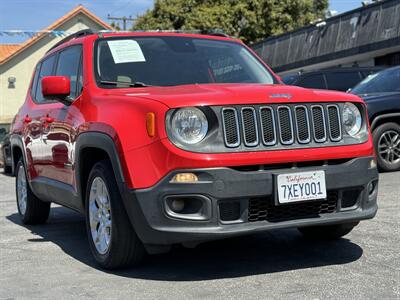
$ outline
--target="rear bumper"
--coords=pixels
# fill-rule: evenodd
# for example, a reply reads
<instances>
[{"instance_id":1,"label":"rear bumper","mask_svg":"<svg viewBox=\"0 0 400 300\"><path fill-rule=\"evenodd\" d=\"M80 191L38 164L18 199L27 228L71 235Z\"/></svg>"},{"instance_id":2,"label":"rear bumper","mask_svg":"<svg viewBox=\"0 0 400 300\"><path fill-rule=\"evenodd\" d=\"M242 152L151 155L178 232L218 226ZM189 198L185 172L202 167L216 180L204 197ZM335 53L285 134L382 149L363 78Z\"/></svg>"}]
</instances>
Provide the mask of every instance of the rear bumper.
<instances>
[{"instance_id":1,"label":"rear bumper","mask_svg":"<svg viewBox=\"0 0 400 300\"><path fill-rule=\"evenodd\" d=\"M202 182L191 184L169 183L172 178L179 170L171 172L152 188L134 190L125 188L123 197L128 215L138 235L145 244L162 245L189 242L194 243L252 233L271 229L356 222L361 220L373 218L377 210L377 193L378 173L376 168L370 168L371 157L363 157L350 160L340 164L300 167L295 169L289 168L282 168L259 171L240 171L230 168L217 168L186 170L182 172L192 172L197 174ZM309 171L311 170L324 170L328 195L328 200L315 201L293 204L289 206L275 206L275 183L277 175L293 172ZM168 207L166 198L173 196L199 199L204 207L203 214L188 216L195 219L183 219L172 214ZM369 186L373 182L375 186L373 192L369 193Z\"/></svg>"}]
</instances>

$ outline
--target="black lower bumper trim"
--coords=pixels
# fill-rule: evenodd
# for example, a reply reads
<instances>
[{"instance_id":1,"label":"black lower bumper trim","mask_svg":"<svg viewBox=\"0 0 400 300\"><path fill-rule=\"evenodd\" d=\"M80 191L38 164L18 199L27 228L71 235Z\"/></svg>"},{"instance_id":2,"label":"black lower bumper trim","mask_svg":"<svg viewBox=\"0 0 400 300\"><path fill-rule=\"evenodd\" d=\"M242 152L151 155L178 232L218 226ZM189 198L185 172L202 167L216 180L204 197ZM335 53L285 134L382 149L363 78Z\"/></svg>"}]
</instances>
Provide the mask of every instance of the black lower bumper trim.
<instances>
[{"instance_id":1,"label":"black lower bumper trim","mask_svg":"<svg viewBox=\"0 0 400 300\"><path fill-rule=\"evenodd\" d=\"M188 242L200 242L256 232L270 229L356 222L374 217L377 210L377 189L378 173L376 168L370 168L371 157L364 157L351 160L342 164L292 169L279 169L264 171L240 171L229 168L220 168L187 170L183 172L193 172L199 177L200 182L191 184L182 184L170 183L171 178L180 171L178 170L170 173L154 187L141 190L124 190L123 197L128 214L137 233L145 244L160 245L167 245ZM275 180L278 175L293 172L310 171L312 170L324 170L328 195L327 199L279 206L275 206ZM211 214L205 218L190 219L168 214L168 210L165 199L172 195L198 195L211 200L203 202L211 206L205 210ZM373 181L375 188L372 192L368 188Z\"/></svg>"}]
</instances>

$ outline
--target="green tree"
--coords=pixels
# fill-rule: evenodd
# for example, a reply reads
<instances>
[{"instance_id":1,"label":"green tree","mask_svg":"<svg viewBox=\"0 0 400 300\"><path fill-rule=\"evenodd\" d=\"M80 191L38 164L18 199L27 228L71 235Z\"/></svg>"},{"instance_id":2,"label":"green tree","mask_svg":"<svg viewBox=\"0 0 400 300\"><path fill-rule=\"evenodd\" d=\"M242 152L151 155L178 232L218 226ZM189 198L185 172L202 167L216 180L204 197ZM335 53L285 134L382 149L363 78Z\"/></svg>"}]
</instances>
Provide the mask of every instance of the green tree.
<instances>
[{"instance_id":1,"label":"green tree","mask_svg":"<svg viewBox=\"0 0 400 300\"><path fill-rule=\"evenodd\" d=\"M240 0L155 0L154 7L146 12L138 18L133 28L135 30L198 30L205 31L218 29L223 31L229 35L240 38L248 43L256 42L269 36L279 34L304 26L317 19L324 17L328 7L328 0L250 0L246 1Z\"/></svg>"},{"instance_id":2,"label":"green tree","mask_svg":"<svg viewBox=\"0 0 400 300\"><path fill-rule=\"evenodd\" d=\"M113 22L110 24L111 26L112 27L117 31L120 31L121 29L119 25L119 23Z\"/></svg>"}]
</instances>

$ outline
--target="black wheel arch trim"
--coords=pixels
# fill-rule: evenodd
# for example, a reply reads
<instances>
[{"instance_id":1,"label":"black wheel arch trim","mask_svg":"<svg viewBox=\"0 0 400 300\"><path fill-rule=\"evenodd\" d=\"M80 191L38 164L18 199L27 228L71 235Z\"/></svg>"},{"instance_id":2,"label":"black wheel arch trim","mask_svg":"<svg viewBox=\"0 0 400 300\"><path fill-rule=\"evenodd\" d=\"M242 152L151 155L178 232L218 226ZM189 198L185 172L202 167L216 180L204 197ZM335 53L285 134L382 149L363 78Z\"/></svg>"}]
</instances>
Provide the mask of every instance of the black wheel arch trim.
<instances>
[{"instance_id":1,"label":"black wheel arch trim","mask_svg":"<svg viewBox=\"0 0 400 300\"><path fill-rule=\"evenodd\" d=\"M86 148L95 148L106 152L110 160L120 192L122 192L124 188L125 184L125 179L120 159L119 153L115 144L112 138L108 135L104 133L100 132L86 132L81 134L77 137L75 149L76 156L75 167L76 172L75 173L77 189L77 193L81 198L84 194L82 190L81 173L82 173L81 166L81 157L80 153ZM80 200L84 201L84 198Z\"/></svg>"},{"instance_id":2,"label":"black wheel arch trim","mask_svg":"<svg viewBox=\"0 0 400 300\"><path fill-rule=\"evenodd\" d=\"M82 200L82 188L80 178L81 174L80 165L80 157L79 153L84 149L90 147L101 149L106 152L110 159L120 194L129 219L134 228L138 228L145 220L143 214L141 213L141 208L136 198L136 194L131 192L135 190L127 187L122 167L118 150L114 141L109 135L101 132L86 132L78 135L75 150L77 155L76 166L76 173L77 191L81 201L84 201L84 197Z\"/></svg>"},{"instance_id":3,"label":"black wheel arch trim","mask_svg":"<svg viewBox=\"0 0 400 300\"><path fill-rule=\"evenodd\" d=\"M14 158L14 150L15 148L19 148L21 150L22 154L23 161L25 166L27 165L26 162L26 150L21 136L16 134L12 134L10 137L11 159L12 157L11 165L12 163L12 170L13 174L15 172L16 164Z\"/></svg>"},{"instance_id":4,"label":"black wheel arch trim","mask_svg":"<svg viewBox=\"0 0 400 300\"><path fill-rule=\"evenodd\" d=\"M18 161L16 162L14 158L14 149L17 148L21 151L23 163L25 167L25 170L28 183L31 190L36 197L40 198L35 189L29 176L27 160L26 155L26 148L21 136L17 134L12 134L11 133L10 138L11 161L12 174L15 174L15 172L17 165Z\"/></svg>"},{"instance_id":5,"label":"black wheel arch trim","mask_svg":"<svg viewBox=\"0 0 400 300\"><path fill-rule=\"evenodd\" d=\"M374 118L371 124L371 130L374 130L376 126L376 125L380 120L395 117L400 117L400 112L398 113L391 113L379 115Z\"/></svg>"}]
</instances>

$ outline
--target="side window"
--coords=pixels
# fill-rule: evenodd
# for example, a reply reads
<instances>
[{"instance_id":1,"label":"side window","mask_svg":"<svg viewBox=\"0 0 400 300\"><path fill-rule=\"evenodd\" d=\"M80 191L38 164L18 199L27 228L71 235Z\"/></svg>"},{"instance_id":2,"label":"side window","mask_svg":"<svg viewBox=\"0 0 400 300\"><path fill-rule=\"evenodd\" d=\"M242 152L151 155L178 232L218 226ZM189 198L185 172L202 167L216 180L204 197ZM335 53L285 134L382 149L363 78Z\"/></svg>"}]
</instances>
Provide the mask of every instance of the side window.
<instances>
[{"instance_id":1,"label":"side window","mask_svg":"<svg viewBox=\"0 0 400 300\"><path fill-rule=\"evenodd\" d=\"M334 72L326 74L327 83L329 89L334 90L343 91L347 91L348 89L353 87L361 81L361 78L359 72Z\"/></svg>"},{"instance_id":2,"label":"side window","mask_svg":"<svg viewBox=\"0 0 400 300\"><path fill-rule=\"evenodd\" d=\"M53 72L53 69L55 61L55 55L53 55L42 62L41 65L35 94L35 101L39 103L42 103L46 101L42 94L42 86L41 82L43 77L47 76L51 76Z\"/></svg>"},{"instance_id":3,"label":"side window","mask_svg":"<svg viewBox=\"0 0 400 300\"><path fill-rule=\"evenodd\" d=\"M326 89L326 86L324 78L322 74L313 74L315 75L311 75L307 76L301 80L300 81L297 85L307 88Z\"/></svg>"},{"instance_id":4,"label":"side window","mask_svg":"<svg viewBox=\"0 0 400 300\"><path fill-rule=\"evenodd\" d=\"M81 56L81 46L74 46L60 52L56 69L56 76L65 76L69 77L71 85L71 90L70 97L74 99L81 93L79 89L77 93L77 82L81 82L81 78L78 78L78 72L80 64Z\"/></svg>"},{"instance_id":5,"label":"side window","mask_svg":"<svg viewBox=\"0 0 400 300\"><path fill-rule=\"evenodd\" d=\"M41 64L42 63L38 63L35 69L34 77L32 82L31 89L31 94L32 98L35 98L35 96L39 75Z\"/></svg>"}]
</instances>

